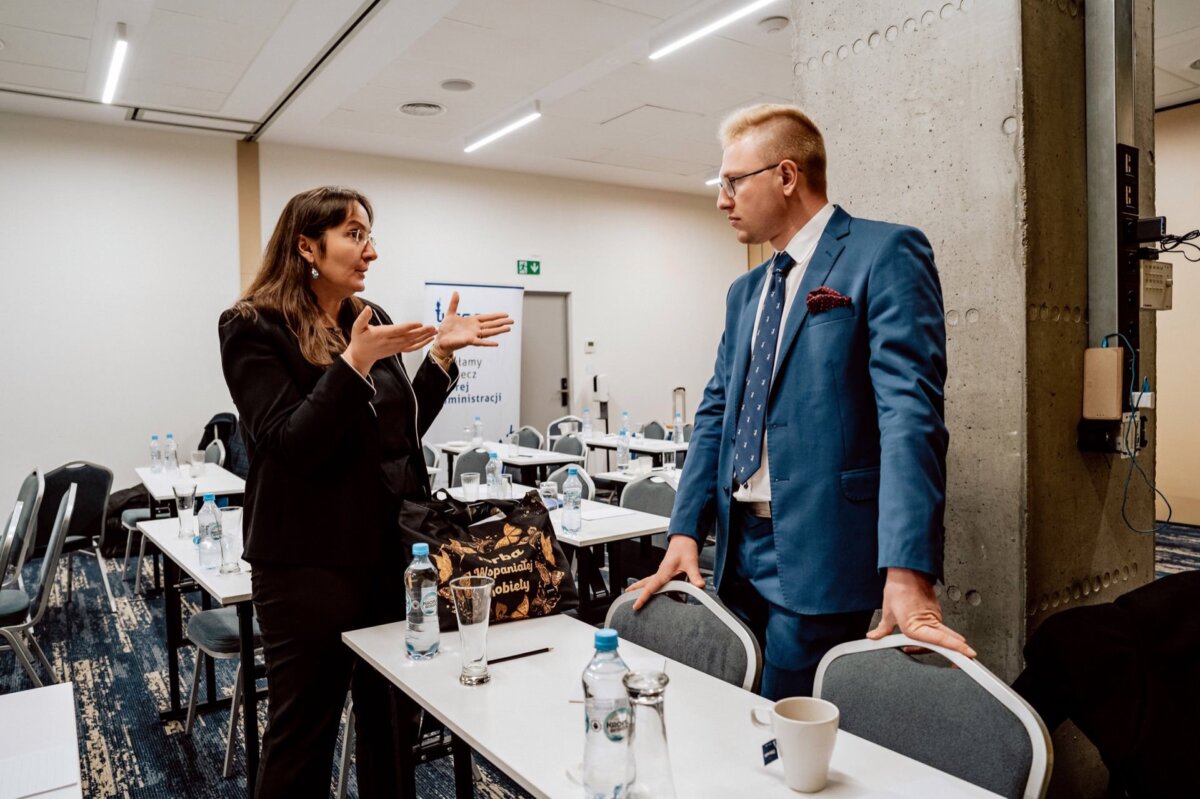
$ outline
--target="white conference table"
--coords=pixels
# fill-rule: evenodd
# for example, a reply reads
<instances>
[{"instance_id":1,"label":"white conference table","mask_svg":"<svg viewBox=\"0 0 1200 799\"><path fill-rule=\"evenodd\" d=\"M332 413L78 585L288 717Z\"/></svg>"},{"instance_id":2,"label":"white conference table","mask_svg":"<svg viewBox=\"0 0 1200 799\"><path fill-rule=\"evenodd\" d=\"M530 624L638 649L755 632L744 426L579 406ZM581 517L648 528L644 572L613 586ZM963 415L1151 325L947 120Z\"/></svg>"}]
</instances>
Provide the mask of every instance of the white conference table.
<instances>
[{"instance_id":1,"label":"white conference table","mask_svg":"<svg viewBox=\"0 0 1200 799\"><path fill-rule=\"evenodd\" d=\"M441 720L462 744L480 753L537 798L580 796L583 790L569 779L565 769L581 762L584 746L583 704L576 701L582 672L593 653L594 626L561 615L495 625L487 633L488 660L548 647L552 651L490 665L491 682L470 688L458 683L461 649L457 632L443 633L438 657L424 662L406 658L403 622L343 633L342 639L351 649L428 712ZM743 797L792 799L798 795L784 785L781 762L762 765L762 746L773 735L750 724L750 710L771 705L766 699L669 659L665 670L670 680L663 703L676 796L692 799ZM925 799L994 798L998 795L843 731L839 731L827 787L818 796L833 799ZM654 659L654 653L622 639L618 651L636 658ZM455 761L455 774L470 776L470 769Z\"/></svg>"},{"instance_id":2,"label":"white conference table","mask_svg":"<svg viewBox=\"0 0 1200 799\"><path fill-rule=\"evenodd\" d=\"M179 537L179 522L177 517L139 522L137 528L165 555L164 594L164 610L167 638L170 708L159 715L162 720L178 720L184 716L179 683L179 662L178 649L185 644L182 626L182 600L179 585L179 572L183 572L222 607L235 606L238 616L242 663L247 665L242 670L242 714L246 759L248 795L253 796L258 767L259 753L257 718L257 697L254 662L252 589L249 563L240 560L241 571L231 574L222 574L216 569L204 569L199 566L198 551L190 537ZM208 703L198 704L198 709L223 706L226 702L214 701L212 658L209 658L207 675Z\"/></svg>"},{"instance_id":3,"label":"white conference table","mask_svg":"<svg viewBox=\"0 0 1200 799\"><path fill-rule=\"evenodd\" d=\"M594 480L604 480L625 485L648 476L661 478L672 486L677 488L680 475L682 470L678 468L670 471L660 467L656 467L647 472L634 474L617 470L596 473L591 475Z\"/></svg>"},{"instance_id":4,"label":"white conference table","mask_svg":"<svg viewBox=\"0 0 1200 799\"><path fill-rule=\"evenodd\" d=\"M205 494L220 496L245 493L245 483L243 479L214 463L208 463L201 475L193 476L189 473L185 474L183 469L157 472L153 472L150 467L136 467L135 472L153 500L157 502L166 502L174 500L173 486L181 482L194 482L196 486L196 495L198 499Z\"/></svg>"},{"instance_id":5,"label":"white conference table","mask_svg":"<svg viewBox=\"0 0 1200 799\"><path fill-rule=\"evenodd\" d=\"M47 799L68 799L82 797L78 740L73 683L69 682L0 695L0 760L0 796L35 796Z\"/></svg>"},{"instance_id":6,"label":"white conference table","mask_svg":"<svg viewBox=\"0 0 1200 799\"><path fill-rule=\"evenodd\" d=\"M460 440L439 443L431 445L447 454L447 474L453 476L453 457L481 448L497 454L502 464L521 468L532 467L540 470L546 467L582 463L584 458L580 456L521 446L515 447L497 442L489 442L485 441L478 445L474 445L469 442Z\"/></svg>"},{"instance_id":7,"label":"white conference table","mask_svg":"<svg viewBox=\"0 0 1200 799\"><path fill-rule=\"evenodd\" d=\"M686 452L688 448L688 442L677 442L661 439L638 438L630 436L630 451L655 455L661 455L666 452ZM581 436L582 440L590 447L617 450L619 442L619 436L615 434L600 434L594 433L587 436Z\"/></svg>"}]
</instances>

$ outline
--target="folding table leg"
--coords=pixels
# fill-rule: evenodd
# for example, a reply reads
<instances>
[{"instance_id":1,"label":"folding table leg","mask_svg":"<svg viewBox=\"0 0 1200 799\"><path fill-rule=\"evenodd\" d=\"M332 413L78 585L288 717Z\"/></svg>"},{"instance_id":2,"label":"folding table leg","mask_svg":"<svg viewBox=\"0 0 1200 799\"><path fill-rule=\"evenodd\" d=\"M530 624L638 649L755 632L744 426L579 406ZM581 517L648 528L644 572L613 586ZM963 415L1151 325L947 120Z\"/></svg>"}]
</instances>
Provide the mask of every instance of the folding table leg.
<instances>
[{"instance_id":1,"label":"folding table leg","mask_svg":"<svg viewBox=\"0 0 1200 799\"><path fill-rule=\"evenodd\" d=\"M472 750L468 744L456 735L451 735L452 746L453 768L455 779L455 793L456 799L474 799L474 776L472 766Z\"/></svg>"},{"instance_id":2,"label":"folding table leg","mask_svg":"<svg viewBox=\"0 0 1200 799\"><path fill-rule=\"evenodd\" d=\"M239 633L241 649L241 658L243 739L245 744L247 777L247 798L252 799L255 793L256 781L260 753L259 748L256 678L253 633L253 602L247 601L236 604L239 626Z\"/></svg>"}]
</instances>

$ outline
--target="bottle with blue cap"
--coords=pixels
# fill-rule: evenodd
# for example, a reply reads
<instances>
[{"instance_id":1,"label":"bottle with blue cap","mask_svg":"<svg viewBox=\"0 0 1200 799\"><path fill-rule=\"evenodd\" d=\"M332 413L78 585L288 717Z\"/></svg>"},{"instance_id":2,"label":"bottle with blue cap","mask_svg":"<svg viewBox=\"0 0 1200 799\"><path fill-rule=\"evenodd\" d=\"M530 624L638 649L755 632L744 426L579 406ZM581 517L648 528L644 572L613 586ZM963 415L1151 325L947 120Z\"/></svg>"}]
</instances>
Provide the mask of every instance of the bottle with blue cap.
<instances>
[{"instance_id":1,"label":"bottle with blue cap","mask_svg":"<svg viewBox=\"0 0 1200 799\"><path fill-rule=\"evenodd\" d=\"M582 484L578 476L578 467L569 465L567 478L563 485L563 497L562 528L565 533L576 534L580 532L582 524L581 512Z\"/></svg>"},{"instance_id":2,"label":"bottle with blue cap","mask_svg":"<svg viewBox=\"0 0 1200 799\"><path fill-rule=\"evenodd\" d=\"M629 670L617 651L618 637L616 630L606 627L595 632L595 653L582 675L585 704L585 749L583 761L584 796L588 799L623 799L634 778L634 765L630 747L631 717L629 698L622 680Z\"/></svg>"},{"instance_id":3,"label":"bottle with blue cap","mask_svg":"<svg viewBox=\"0 0 1200 799\"><path fill-rule=\"evenodd\" d=\"M488 499L501 499L501 484L502 464L496 452L490 452L485 469L486 477L486 495Z\"/></svg>"},{"instance_id":4,"label":"bottle with blue cap","mask_svg":"<svg viewBox=\"0 0 1200 799\"><path fill-rule=\"evenodd\" d=\"M161 473L164 468L164 463L162 450L157 434L152 434L150 442L150 466L152 473Z\"/></svg>"},{"instance_id":5,"label":"bottle with blue cap","mask_svg":"<svg viewBox=\"0 0 1200 799\"><path fill-rule=\"evenodd\" d=\"M215 494L208 493L203 495L203 503L197 518L197 540L199 564L201 568L208 570L215 570L221 563L220 544L222 533L220 522L220 515L215 502Z\"/></svg>"},{"instance_id":6,"label":"bottle with blue cap","mask_svg":"<svg viewBox=\"0 0 1200 799\"><path fill-rule=\"evenodd\" d=\"M429 548L427 543L417 543L412 545L413 560L404 573L404 581L407 604L405 638L407 657L417 660L425 660L437 656L439 646L438 589L437 572L429 558Z\"/></svg>"}]
</instances>

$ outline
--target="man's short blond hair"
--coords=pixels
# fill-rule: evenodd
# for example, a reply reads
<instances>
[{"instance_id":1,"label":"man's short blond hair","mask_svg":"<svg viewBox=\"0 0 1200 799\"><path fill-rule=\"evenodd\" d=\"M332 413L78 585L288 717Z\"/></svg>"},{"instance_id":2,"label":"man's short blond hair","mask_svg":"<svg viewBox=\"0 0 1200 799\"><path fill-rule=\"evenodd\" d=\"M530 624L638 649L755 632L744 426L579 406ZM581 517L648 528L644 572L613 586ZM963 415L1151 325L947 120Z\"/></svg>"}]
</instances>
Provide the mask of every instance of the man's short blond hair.
<instances>
[{"instance_id":1,"label":"man's short blond hair","mask_svg":"<svg viewBox=\"0 0 1200 799\"><path fill-rule=\"evenodd\" d=\"M748 135L759 134L762 138L762 153L769 164L787 159L794 161L804 174L811 190L823 193L826 189L826 154L823 138L818 128L806 114L796 106L777 104L760 104L733 112L722 122L719 137L723 148Z\"/></svg>"}]
</instances>

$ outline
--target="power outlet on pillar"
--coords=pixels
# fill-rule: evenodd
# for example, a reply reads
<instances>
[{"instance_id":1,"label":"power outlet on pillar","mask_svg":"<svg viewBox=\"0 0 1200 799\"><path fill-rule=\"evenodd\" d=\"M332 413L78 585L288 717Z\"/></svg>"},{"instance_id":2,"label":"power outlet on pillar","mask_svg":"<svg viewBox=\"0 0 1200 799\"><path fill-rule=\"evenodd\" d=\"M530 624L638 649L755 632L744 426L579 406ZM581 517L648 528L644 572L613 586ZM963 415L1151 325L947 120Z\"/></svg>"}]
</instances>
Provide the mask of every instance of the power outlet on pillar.
<instances>
[{"instance_id":1,"label":"power outlet on pillar","mask_svg":"<svg viewBox=\"0 0 1200 799\"><path fill-rule=\"evenodd\" d=\"M1123 413L1121 423L1121 434L1119 442L1119 454L1122 459L1126 459L1132 456L1136 456L1148 442L1146 429L1147 425L1147 416L1137 413Z\"/></svg>"}]
</instances>

